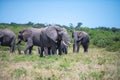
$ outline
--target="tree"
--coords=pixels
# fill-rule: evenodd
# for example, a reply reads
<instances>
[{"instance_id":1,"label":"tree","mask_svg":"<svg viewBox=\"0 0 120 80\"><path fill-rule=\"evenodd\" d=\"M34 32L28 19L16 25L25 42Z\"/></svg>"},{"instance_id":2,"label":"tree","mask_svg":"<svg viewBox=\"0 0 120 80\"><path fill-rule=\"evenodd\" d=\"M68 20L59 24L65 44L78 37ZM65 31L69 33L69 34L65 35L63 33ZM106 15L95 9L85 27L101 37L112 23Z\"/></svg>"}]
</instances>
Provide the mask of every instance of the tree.
<instances>
[{"instance_id":1,"label":"tree","mask_svg":"<svg viewBox=\"0 0 120 80\"><path fill-rule=\"evenodd\" d=\"M111 29L112 32L116 32L120 31L120 29L113 27Z\"/></svg>"},{"instance_id":2,"label":"tree","mask_svg":"<svg viewBox=\"0 0 120 80\"><path fill-rule=\"evenodd\" d=\"M33 22L29 22L25 25L32 26L35 24Z\"/></svg>"},{"instance_id":3,"label":"tree","mask_svg":"<svg viewBox=\"0 0 120 80\"><path fill-rule=\"evenodd\" d=\"M72 29L73 28L73 24L71 23L69 23L70 28Z\"/></svg>"},{"instance_id":4,"label":"tree","mask_svg":"<svg viewBox=\"0 0 120 80\"><path fill-rule=\"evenodd\" d=\"M82 27L81 26L83 23L82 22L78 22L76 28Z\"/></svg>"},{"instance_id":5,"label":"tree","mask_svg":"<svg viewBox=\"0 0 120 80\"><path fill-rule=\"evenodd\" d=\"M45 27L45 24L41 23L37 23L36 25L35 23L33 27Z\"/></svg>"}]
</instances>

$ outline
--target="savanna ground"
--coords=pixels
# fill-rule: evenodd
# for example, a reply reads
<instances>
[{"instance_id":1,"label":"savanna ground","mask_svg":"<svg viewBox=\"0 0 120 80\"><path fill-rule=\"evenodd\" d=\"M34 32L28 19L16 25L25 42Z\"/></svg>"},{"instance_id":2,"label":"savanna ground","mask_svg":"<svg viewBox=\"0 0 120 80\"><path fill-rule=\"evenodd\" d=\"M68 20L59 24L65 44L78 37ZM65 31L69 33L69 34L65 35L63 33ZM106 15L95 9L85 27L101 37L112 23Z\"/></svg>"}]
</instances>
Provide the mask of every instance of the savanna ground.
<instances>
[{"instance_id":1,"label":"savanna ground","mask_svg":"<svg viewBox=\"0 0 120 80\"><path fill-rule=\"evenodd\" d=\"M72 47L69 48L69 51L67 55L61 55L63 56L56 55L44 57L40 58L37 51L37 47L34 47L33 52L34 53L30 56L31 55L23 55L25 54L19 55L17 51L17 49L15 53L8 53L10 52L6 49L7 50L0 50L0 80L120 80L120 57L119 52L110 52L106 51L103 47L102 49L94 47L90 47L88 53L84 53L83 50L82 46L80 52L81 53L73 53L72 51ZM23 51L22 52L23 54Z\"/></svg>"}]
</instances>

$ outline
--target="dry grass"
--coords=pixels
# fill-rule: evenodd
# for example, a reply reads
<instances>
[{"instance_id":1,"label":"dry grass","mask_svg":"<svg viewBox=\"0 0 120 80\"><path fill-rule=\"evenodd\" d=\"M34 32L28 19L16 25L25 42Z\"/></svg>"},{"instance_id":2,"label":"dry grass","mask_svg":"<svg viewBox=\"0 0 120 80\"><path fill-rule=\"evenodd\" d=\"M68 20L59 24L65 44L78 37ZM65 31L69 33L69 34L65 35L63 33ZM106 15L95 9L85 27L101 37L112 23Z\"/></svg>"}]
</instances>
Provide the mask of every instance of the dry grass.
<instances>
[{"instance_id":1,"label":"dry grass","mask_svg":"<svg viewBox=\"0 0 120 80\"><path fill-rule=\"evenodd\" d=\"M83 51L82 47L80 53L72 53L72 48L69 49L69 53L66 55L58 56L60 55L49 56L41 58L39 57L37 53L37 49L35 48L33 52L33 55L29 56L25 56L24 54L20 55L17 54L17 50L16 53L10 54L10 53L6 51L0 51L0 80L119 80L120 78L120 53L116 52L108 52L103 49L94 48L90 48L88 53L83 53Z\"/></svg>"}]
</instances>

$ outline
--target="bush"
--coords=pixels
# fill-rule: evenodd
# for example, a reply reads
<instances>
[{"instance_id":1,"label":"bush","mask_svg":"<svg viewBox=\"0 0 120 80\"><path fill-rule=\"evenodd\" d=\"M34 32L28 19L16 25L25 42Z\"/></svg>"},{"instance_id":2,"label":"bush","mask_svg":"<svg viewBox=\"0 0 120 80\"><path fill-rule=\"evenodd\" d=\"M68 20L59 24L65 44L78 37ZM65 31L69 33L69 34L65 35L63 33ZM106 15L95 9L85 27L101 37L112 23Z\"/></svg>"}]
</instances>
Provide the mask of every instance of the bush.
<instances>
[{"instance_id":1,"label":"bush","mask_svg":"<svg viewBox=\"0 0 120 80\"><path fill-rule=\"evenodd\" d=\"M120 41L118 42L113 43L115 44L109 45L106 49L106 50L114 52L116 51L120 52Z\"/></svg>"},{"instance_id":2,"label":"bush","mask_svg":"<svg viewBox=\"0 0 120 80\"><path fill-rule=\"evenodd\" d=\"M92 43L97 46L102 48L106 48L105 47L112 44L113 42L111 33L112 35L112 33L107 31L106 33L105 31L103 32L101 31L96 34L94 36L92 40Z\"/></svg>"}]
</instances>

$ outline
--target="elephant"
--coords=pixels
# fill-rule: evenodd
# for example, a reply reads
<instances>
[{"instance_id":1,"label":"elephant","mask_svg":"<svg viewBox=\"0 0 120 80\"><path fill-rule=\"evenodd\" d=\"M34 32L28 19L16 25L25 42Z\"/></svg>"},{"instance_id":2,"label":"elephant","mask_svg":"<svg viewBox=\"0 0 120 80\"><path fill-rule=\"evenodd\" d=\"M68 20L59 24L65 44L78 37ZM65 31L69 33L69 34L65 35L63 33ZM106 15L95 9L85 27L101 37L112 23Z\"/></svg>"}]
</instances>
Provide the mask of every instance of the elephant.
<instances>
[{"instance_id":1,"label":"elephant","mask_svg":"<svg viewBox=\"0 0 120 80\"><path fill-rule=\"evenodd\" d=\"M18 51L20 55L21 53L20 44L22 41L27 42L27 44L24 50L24 52L26 55L29 48L29 53L31 56L33 46L38 46L38 51L39 49L40 50L39 46L40 48L40 35L42 28L29 28L19 31L18 36L18 43L17 41ZM39 52L40 52L41 51L39 51Z\"/></svg>"},{"instance_id":2,"label":"elephant","mask_svg":"<svg viewBox=\"0 0 120 80\"><path fill-rule=\"evenodd\" d=\"M56 53L56 49L58 46L59 54L60 56L62 52L61 49L61 44L60 46L62 39L66 45L69 45L70 39L70 38L66 30L66 29L54 26L47 26L49 27L41 28L28 28L24 30L20 31L19 30L18 38L18 42L17 42L19 54L21 54L21 52L20 45L21 41L27 42L26 49L25 47L24 53L27 54L27 50L29 49L29 54L31 54L33 46L33 45L38 46L39 54L40 52L40 57L43 57L43 51L45 51L46 49L44 48L47 48L47 50L46 52L50 55L51 53L54 54Z\"/></svg>"},{"instance_id":3,"label":"elephant","mask_svg":"<svg viewBox=\"0 0 120 80\"><path fill-rule=\"evenodd\" d=\"M0 29L0 45L3 46L9 46L10 48L10 52L13 52L11 53L15 52L15 49L16 37L15 33L9 29Z\"/></svg>"},{"instance_id":4,"label":"elephant","mask_svg":"<svg viewBox=\"0 0 120 80\"><path fill-rule=\"evenodd\" d=\"M63 53L67 54L68 52L68 45L65 44L64 41L61 41L61 45L60 43L61 47L61 53ZM44 50L45 55L52 55L58 52L56 52L55 50L55 53L53 49L48 47L49 48L45 47ZM57 43L56 48L56 50L59 50L59 45ZM39 46L39 51L42 51L41 50L41 48ZM42 52L40 52L38 52L40 53Z\"/></svg>"},{"instance_id":5,"label":"elephant","mask_svg":"<svg viewBox=\"0 0 120 80\"><path fill-rule=\"evenodd\" d=\"M84 52L88 52L88 48L90 40L90 38L88 34L86 32L82 31L73 31L72 33L72 37L74 41L73 46L73 52L79 52L80 45L82 45L84 49ZM77 47L77 48L76 49L76 47Z\"/></svg>"},{"instance_id":6,"label":"elephant","mask_svg":"<svg viewBox=\"0 0 120 80\"><path fill-rule=\"evenodd\" d=\"M65 44L64 41L61 41L61 45L62 53L63 53L67 54L68 52L68 45Z\"/></svg>"},{"instance_id":7,"label":"elephant","mask_svg":"<svg viewBox=\"0 0 120 80\"><path fill-rule=\"evenodd\" d=\"M55 55L57 47L58 49L58 54L61 55L62 55L62 49L61 42L63 41L65 45L69 45L70 41L70 36L68 34L66 29L64 28L62 28L58 26L48 26L44 28L45 29L41 31L40 38L41 46L42 50L41 48L42 51L40 56L43 56L44 47L45 47L49 48L48 52L50 52L50 48L53 55L54 53Z\"/></svg>"}]
</instances>

